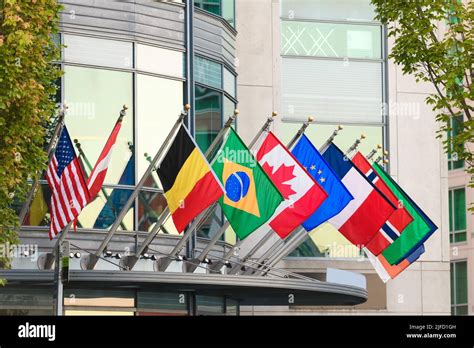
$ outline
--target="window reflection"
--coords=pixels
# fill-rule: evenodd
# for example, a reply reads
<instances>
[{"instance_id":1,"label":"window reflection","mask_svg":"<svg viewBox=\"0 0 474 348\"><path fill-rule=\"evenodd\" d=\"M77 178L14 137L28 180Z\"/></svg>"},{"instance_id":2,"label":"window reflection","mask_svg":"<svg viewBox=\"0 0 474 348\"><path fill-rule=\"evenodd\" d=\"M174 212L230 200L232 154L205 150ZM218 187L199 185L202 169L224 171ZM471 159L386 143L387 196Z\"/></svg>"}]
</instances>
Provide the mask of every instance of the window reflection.
<instances>
[{"instance_id":1,"label":"window reflection","mask_svg":"<svg viewBox=\"0 0 474 348\"><path fill-rule=\"evenodd\" d=\"M196 86L195 101L196 132L195 137L198 144L203 151L207 150L207 149L215 137L222 127L222 94L209 88L198 86Z\"/></svg>"},{"instance_id":2,"label":"window reflection","mask_svg":"<svg viewBox=\"0 0 474 348\"><path fill-rule=\"evenodd\" d=\"M150 191L140 191L138 198L138 230L143 231L150 231L151 229L157 221L163 211L167 206L166 200L162 192Z\"/></svg>"},{"instance_id":3,"label":"window reflection","mask_svg":"<svg viewBox=\"0 0 474 348\"><path fill-rule=\"evenodd\" d=\"M133 142L133 112L132 73L111 71L97 69L66 66L64 75L65 103L68 107L66 119L66 124L72 139L76 139L80 142L86 158L94 166L114 126L123 105L128 105L127 116L123 119L122 126L116 142L104 184L117 184L130 158L129 144Z\"/></svg>"},{"instance_id":4,"label":"window reflection","mask_svg":"<svg viewBox=\"0 0 474 348\"><path fill-rule=\"evenodd\" d=\"M138 181L150 164L146 157L153 158L169 133L182 110L183 104L183 82L171 80L145 75L137 74L137 139ZM150 187L157 187L154 180L149 179L145 186ZM158 180L158 176L154 175L155 180Z\"/></svg>"}]
</instances>

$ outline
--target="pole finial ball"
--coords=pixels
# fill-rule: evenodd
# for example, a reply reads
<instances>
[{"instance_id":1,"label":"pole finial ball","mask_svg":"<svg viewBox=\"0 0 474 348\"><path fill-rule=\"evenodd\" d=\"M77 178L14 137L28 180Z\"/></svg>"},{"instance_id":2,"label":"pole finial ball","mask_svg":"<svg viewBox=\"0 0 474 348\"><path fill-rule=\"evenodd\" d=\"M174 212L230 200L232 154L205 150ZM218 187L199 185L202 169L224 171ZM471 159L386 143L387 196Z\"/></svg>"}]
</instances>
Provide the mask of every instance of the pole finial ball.
<instances>
[{"instance_id":1,"label":"pole finial ball","mask_svg":"<svg viewBox=\"0 0 474 348\"><path fill-rule=\"evenodd\" d=\"M184 105L184 109L187 111L189 111L191 109L191 105L188 103Z\"/></svg>"},{"instance_id":2,"label":"pole finial ball","mask_svg":"<svg viewBox=\"0 0 474 348\"><path fill-rule=\"evenodd\" d=\"M235 109L234 111L234 115L235 117L240 113L239 109Z\"/></svg>"},{"instance_id":3,"label":"pole finial ball","mask_svg":"<svg viewBox=\"0 0 474 348\"><path fill-rule=\"evenodd\" d=\"M361 135L361 139L366 139L366 136L363 132Z\"/></svg>"},{"instance_id":4,"label":"pole finial ball","mask_svg":"<svg viewBox=\"0 0 474 348\"><path fill-rule=\"evenodd\" d=\"M337 128L338 130L342 130L344 127L342 125L338 125Z\"/></svg>"},{"instance_id":5,"label":"pole finial ball","mask_svg":"<svg viewBox=\"0 0 474 348\"><path fill-rule=\"evenodd\" d=\"M308 118L308 122L313 122L314 121L314 117L313 116L309 116Z\"/></svg>"},{"instance_id":6,"label":"pole finial ball","mask_svg":"<svg viewBox=\"0 0 474 348\"><path fill-rule=\"evenodd\" d=\"M128 110L128 108L124 103L123 108L124 111Z\"/></svg>"},{"instance_id":7,"label":"pole finial ball","mask_svg":"<svg viewBox=\"0 0 474 348\"><path fill-rule=\"evenodd\" d=\"M389 153L386 149L384 152L385 157L386 155L387 157Z\"/></svg>"},{"instance_id":8,"label":"pole finial ball","mask_svg":"<svg viewBox=\"0 0 474 348\"><path fill-rule=\"evenodd\" d=\"M381 149L382 147L382 145L381 144L377 144L377 149Z\"/></svg>"},{"instance_id":9,"label":"pole finial ball","mask_svg":"<svg viewBox=\"0 0 474 348\"><path fill-rule=\"evenodd\" d=\"M278 116L278 113L275 111L272 112L272 117L274 117Z\"/></svg>"},{"instance_id":10,"label":"pole finial ball","mask_svg":"<svg viewBox=\"0 0 474 348\"><path fill-rule=\"evenodd\" d=\"M383 162L383 163L388 164L389 162L389 160L388 159L384 159Z\"/></svg>"},{"instance_id":11,"label":"pole finial ball","mask_svg":"<svg viewBox=\"0 0 474 348\"><path fill-rule=\"evenodd\" d=\"M76 144L79 142L78 139L75 139L72 141Z\"/></svg>"}]
</instances>

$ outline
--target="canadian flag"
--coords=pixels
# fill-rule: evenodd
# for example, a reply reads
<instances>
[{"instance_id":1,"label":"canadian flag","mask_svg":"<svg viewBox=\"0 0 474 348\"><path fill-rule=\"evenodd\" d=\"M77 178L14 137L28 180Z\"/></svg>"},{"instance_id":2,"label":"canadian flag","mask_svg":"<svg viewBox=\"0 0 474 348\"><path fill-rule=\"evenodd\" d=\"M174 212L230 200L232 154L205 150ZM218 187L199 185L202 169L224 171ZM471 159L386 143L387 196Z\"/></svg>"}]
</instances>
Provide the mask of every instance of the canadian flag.
<instances>
[{"instance_id":1,"label":"canadian flag","mask_svg":"<svg viewBox=\"0 0 474 348\"><path fill-rule=\"evenodd\" d=\"M269 224L270 226L282 239L287 237L291 232L309 218L318 208L328 196L324 190L302 166L272 132L269 132L261 144L257 151L257 160L283 196L284 200L276 210Z\"/></svg>"}]
</instances>

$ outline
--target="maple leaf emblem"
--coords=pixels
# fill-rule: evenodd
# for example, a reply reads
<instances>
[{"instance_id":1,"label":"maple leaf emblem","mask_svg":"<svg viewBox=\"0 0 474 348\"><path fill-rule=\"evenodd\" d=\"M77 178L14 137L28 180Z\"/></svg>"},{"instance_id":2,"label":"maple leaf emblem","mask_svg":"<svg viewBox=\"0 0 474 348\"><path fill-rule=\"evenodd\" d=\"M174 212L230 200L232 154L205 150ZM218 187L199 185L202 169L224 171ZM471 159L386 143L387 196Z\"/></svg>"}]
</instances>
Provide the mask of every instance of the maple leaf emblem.
<instances>
[{"instance_id":1,"label":"maple leaf emblem","mask_svg":"<svg viewBox=\"0 0 474 348\"><path fill-rule=\"evenodd\" d=\"M292 195L296 193L287 182L295 178L295 175L293 174L294 166L287 166L283 164L274 172L273 171L274 167L270 166L267 161L262 167L267 174L283 196L287 200Z\"/></svg>"}]
</instances>

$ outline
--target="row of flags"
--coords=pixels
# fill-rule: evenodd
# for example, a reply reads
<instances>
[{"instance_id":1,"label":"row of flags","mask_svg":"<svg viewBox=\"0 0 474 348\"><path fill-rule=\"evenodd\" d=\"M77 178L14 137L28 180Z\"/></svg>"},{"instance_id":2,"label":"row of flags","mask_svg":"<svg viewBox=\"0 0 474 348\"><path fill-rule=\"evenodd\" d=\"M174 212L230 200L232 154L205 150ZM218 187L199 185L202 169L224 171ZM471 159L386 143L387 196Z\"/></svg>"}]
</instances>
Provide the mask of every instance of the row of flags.
<instances>
[{"instance_id":1,"label":"row of flags","mask_svg":"<svg viewBox=\"0 0 474 348\"><path fill-rule=\"evenodd\" d=\"M181 124L156 170L174 224L179 233L183 232L196 217L217 202L239 239L243 240L266 223L283 240L302 227L309 232L326 222L331 224L349 241L363 250L381 278L385 282L395 277L423 254L425 241L437 228L421 209L377 163L371 164L359 151L350 159L332 142L319 151L304 134L300 136L295 146L290 150L270 131L263 131L252 149L248 148L232 127L228 128L217 153L210 162L204 156L185 126ZM56 150L47 172L48 183L52 192L50 208L51 221L50 238L54 237L69 224L76 221L82 209L97 196L102 186L121 124L119 118L95 166L87 180L76 155L66 127L62 130ZM109 227L129 197L127 191L113 190L93 227L101 228ZM128 184L133 177L133 154L120 180ZM163 201L152 205L163 209Z\"/></svg>"}]
</instances>

